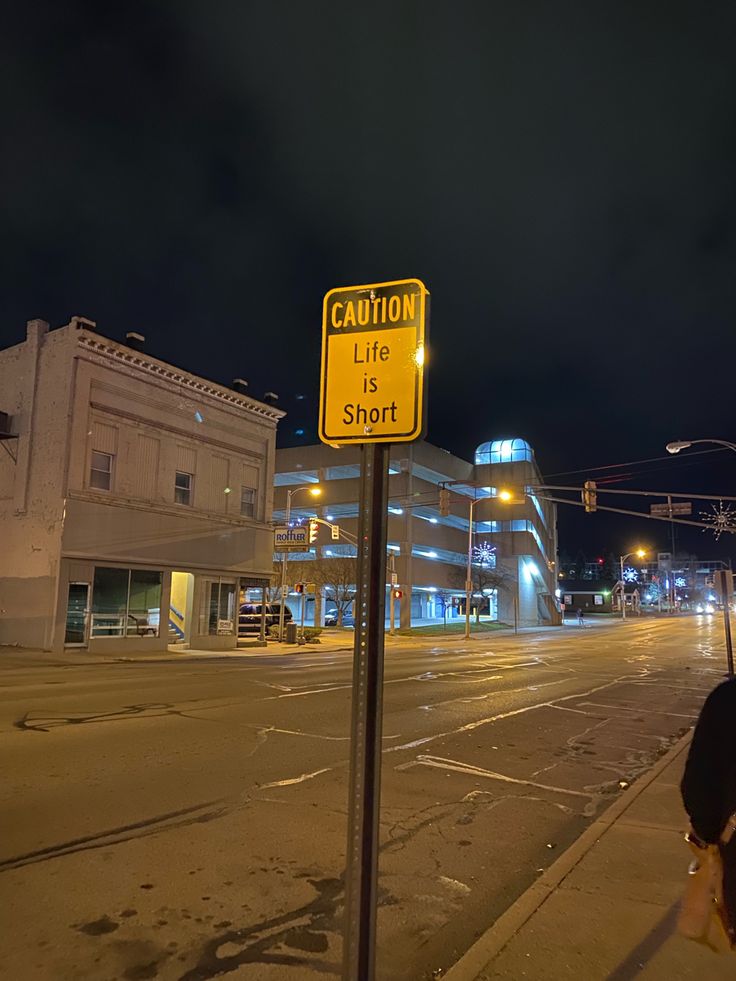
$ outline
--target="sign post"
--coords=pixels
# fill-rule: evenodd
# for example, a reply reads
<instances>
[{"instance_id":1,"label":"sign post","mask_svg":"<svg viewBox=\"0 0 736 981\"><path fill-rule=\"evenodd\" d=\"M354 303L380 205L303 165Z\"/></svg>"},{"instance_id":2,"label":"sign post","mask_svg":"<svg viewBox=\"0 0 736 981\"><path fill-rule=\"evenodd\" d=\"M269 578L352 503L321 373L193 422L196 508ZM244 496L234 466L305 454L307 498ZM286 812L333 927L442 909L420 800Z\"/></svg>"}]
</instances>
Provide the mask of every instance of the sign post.
<instances>
[{"instance_id":1,"label":"sign post","mask_svg":"<svg viewBox=\"0 0 736 981\"><path fill-rule=\"evenodd\" d=\"M387 518L389 445L370 444L363 447L361 475L361 510L358 535L358 574L353 679L346 888L343 978L347 981L372 981L375 974L375 939L377 898L382 722L386 556L385 546Z\"/></svg>"},{"instance_id":2,"label":"sign post","mask_svg":"<svg viewBox=\"0 0 736 981\"><path fill-rule=\"evenodd\" d=\"M730 616L730 604L733 594L733 573L728 570L720 570L715 573L714 584L719 594L723 605L725 641L729 679L734 679L734 664Z\"/></svg>"},{"instance_id":3,"label":"sign post","mask_svg":"<svg viewBox=\"0 0 736 981\"><path fill-rule=\"evenodd\" d=\"M675 557L675 526L672 520L674 516L692 515L692 502L673 502L671 495L667 495L667 504L650 504L650 515L654 517L669 517L671 524L672 547L671 549L672 561ZM676 590L674 584L674 566L669 577L668 598L669 612L675 614L676 600ZM661 590L660 592L660 612L661 610Z\"/></svg>"},{"instance_id":4,"label":"sign post","mask_svg":"<svg viewBox=\"0 0 736 981\"><path fill-rule=\"evenodd\" d=\"M422 281L413 279L330 290L324 297L319 426L320 439L331 446L361 445L360 514L357 547L357 584L353 676L343 969L343 981L372 981L375 975L375 941L377 896L381 755L389 445L394 442L411 442L423 435L425 408L425 344L427 291Z\"/></svg>"}]
</instances>

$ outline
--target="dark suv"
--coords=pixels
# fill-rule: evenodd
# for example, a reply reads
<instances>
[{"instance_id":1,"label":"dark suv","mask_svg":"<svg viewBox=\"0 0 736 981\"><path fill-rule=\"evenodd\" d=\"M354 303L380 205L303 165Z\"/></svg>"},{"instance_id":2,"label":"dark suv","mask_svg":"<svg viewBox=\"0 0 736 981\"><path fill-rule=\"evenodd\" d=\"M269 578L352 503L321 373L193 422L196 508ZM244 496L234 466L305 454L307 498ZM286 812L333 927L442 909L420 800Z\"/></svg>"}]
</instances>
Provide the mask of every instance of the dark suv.
<instances>
[{"instance_id":1,"label":"dark suv","mask_svg":"<svg viewBox=\"0 0 736 981\"><path fill-rule=\"evenodd\" d=\"M260 630L263 608L262 604L245 603L240 605L238 633L258 632ZM280 604L266 604L265 622L266 628L279 624ZM284 606L284 624L288 624L293 618L290 607Z\"/></svg>"}]
</instances>

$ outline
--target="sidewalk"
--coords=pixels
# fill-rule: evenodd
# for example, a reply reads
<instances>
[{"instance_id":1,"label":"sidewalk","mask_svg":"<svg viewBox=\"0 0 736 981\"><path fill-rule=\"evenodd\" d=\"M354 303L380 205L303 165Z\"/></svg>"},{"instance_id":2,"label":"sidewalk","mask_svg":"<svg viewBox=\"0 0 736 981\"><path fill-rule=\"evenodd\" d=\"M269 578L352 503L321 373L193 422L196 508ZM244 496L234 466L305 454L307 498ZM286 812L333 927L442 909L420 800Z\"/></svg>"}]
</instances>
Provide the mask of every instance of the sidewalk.
<instances>
[{"instance_id":1,"label":"sidewalk","mask_svg":"<svg viewBox=\"0 0 736 981\"><path fill-rule=\"evenodd\" d=\"M97 663L173 661L265 657L311 653L326 653L351 651L354 646L354 631L350 629L328 629L321 634L318 643L292 644L270 641L264 646L246 646L226 651L208 651L184 648L152 652L131 651L105 654L69 649L57 654L40 650L0 644L0 668L22 668L36 666L88 665ZM565 626L545 626L523 627L515 634L513 627L507 627L492 631L472 633L469 641L460 634L400 635L391 636L385 633L385 648L394 650L410 647L435 647L439 644L452 648L486 644L530 634L548 633L553 636L564 630L582 630L577 624L566 622ZM596 623L596 627L617 627L621 620L607 620Z\"/></svg>"},{"instance_id":2,"label":"sidewalk","mask_svg":"<svg viewBox=\"0 0 736 981\"><path fill-rule=\"evenodd\" d=\"M691 854L682 837L688 823L680 803L679 787L690 738L689 734L625 793L506 912L444 976L445 981L627 981L735 981L736 955L719 955L673 932Z\"/></svg>"}]
</instances>

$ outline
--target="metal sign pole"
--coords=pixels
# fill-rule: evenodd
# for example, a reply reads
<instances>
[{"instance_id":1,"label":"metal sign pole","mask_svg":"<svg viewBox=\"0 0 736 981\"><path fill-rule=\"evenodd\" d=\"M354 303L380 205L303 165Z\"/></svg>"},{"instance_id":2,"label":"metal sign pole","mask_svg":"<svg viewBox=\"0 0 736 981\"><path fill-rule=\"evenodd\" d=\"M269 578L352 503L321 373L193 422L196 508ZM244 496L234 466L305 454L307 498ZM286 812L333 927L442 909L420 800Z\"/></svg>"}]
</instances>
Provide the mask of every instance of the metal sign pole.
<instances>
[{"instance_id":1,"label":"metal sign pole","mask_svg":"<svg viewBox=\"0 0 736 981\"><path fill-rule=\"evenodd\" d=\"M727 658L728 672L729 678L734 679L734 664L730 616L730 603L733 592L733 579L730 571L722 570L718 570L715 575L718 585L718 590L723 605L725 642Z\"/></svg>"},{"instance_id":2,"label":"metal sign pole","mask_svg":"<svg viewBox=\"0 0 736 981\"><path fill-rule=\"evenodd\" d=\"M734 664L731 629L729 605L727 600L724 604L724 624L728 671L729 678L734 679Z\"/></svg>"},{"instance_id":3,"label":"metal sign pole","mask_svg":"<svg viewBox=\"0 0 736 981\"><path fill-rule=\"evenodd\" d=\"M348 828L343 973L343 981L373 981L375 970L375 939L377 896L383 677L389 444L373 443L361 446L361 503L358 539L358 571L353 678L350 778L348 805Z\"/></svg>"}]
</instances>

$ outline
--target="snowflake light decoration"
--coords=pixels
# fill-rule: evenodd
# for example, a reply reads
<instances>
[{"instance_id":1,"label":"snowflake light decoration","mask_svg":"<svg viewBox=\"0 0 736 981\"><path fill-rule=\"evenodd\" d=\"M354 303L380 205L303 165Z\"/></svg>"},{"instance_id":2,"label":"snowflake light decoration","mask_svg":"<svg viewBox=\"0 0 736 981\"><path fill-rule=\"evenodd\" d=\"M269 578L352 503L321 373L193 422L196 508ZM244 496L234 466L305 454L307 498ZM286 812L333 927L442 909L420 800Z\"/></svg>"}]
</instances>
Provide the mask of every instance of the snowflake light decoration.
<instances>
[{"instance_id":1,"label":"snowflake light decoration","mask_svg":"<svg viewBox=\"0 0 736 981\"><path fill-rule=\"evenodd\" d=\"M719 500L718 505L713 504L710 511L701 511L700 514L704 521L704 526L703 531L712 530L717 541L723 532L727 532L736 533L736 511L729 503L724 507L723 502Z\"/></svg>"},{"instance_id":2,"label":"snowflake light decoration","mask_svg":"<svg viewBox=\"0 0 736 981\"><path fill-rule=\"evenodd\" d=\"M674 583L675 587L682 588L686 587L687 583L685 577L676 577Z\"/></svg>"},{"instance_id":3,"label":"snowflake light decoration","mask_svg":"<svg viewBox=\"0 0 736 981\"><path fill-rule=\"evenodd\" d=\"M473 564L485 567L495 567L495 546L491 546L486 542L482 542L473 548Z\"/></svg>"},{"instance_id":4,"label":"snowflake light decoration","mask_svg":"<svg viewBox=\"0 0 736 981\"><path fill-rule=\"evenodd\" d=\"M623 576L624 581L631 583L638 582L639 575L637 570L632 567L628 567L624 569Z\"/></svg>"}]
</instances>

